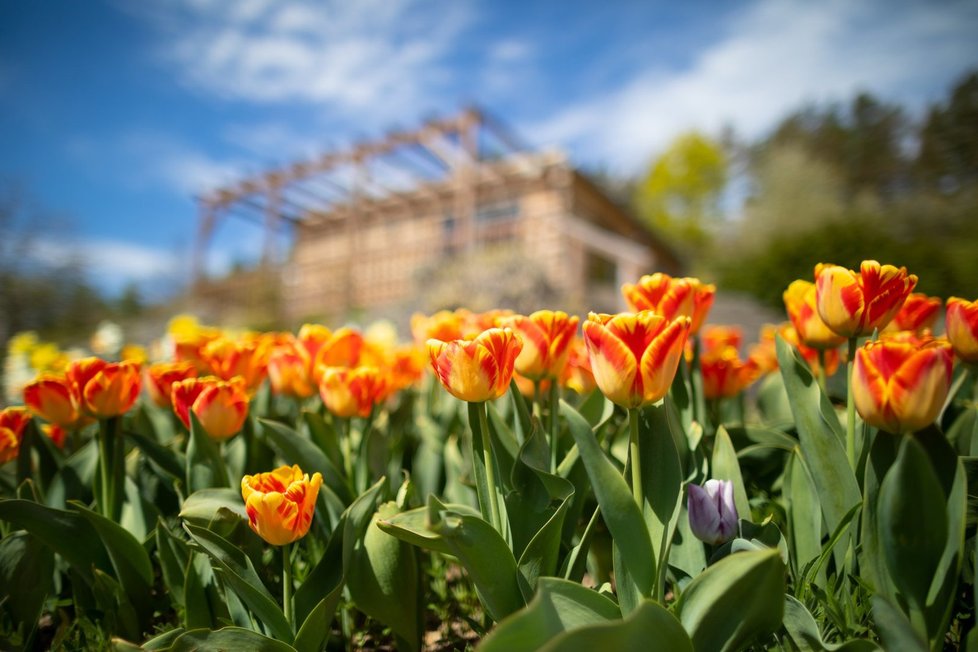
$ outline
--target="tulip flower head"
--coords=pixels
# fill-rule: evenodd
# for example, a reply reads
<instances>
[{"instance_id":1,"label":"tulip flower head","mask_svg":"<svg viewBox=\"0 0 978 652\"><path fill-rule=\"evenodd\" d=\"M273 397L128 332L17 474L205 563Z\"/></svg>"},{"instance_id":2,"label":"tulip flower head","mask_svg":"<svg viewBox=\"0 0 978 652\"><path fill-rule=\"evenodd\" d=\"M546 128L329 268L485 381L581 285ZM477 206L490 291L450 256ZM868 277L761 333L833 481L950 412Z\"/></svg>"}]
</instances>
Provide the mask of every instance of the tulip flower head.
<instances>
[{"instance_id":1,"label":"tulip flower head","mask_svg":"<svg viewBox=\"0 0 978 652\"><path fill-rule=\"evenodd\" d=\"M174 411L186 428L190 428L190 411L194 413L209 436L216 439L225 440L237 434L243 426L248 413L249 400L243 379L236 377L228 381L210 376L201 378L191 378L173 384L171 398Z\"/></svg>"},{"instance_id":2,"label":"tulip flower head","mask_svg":"<svg viewBox=\"0 0 978 652\"><path fill-rule=\"evenodd\" d=\"M269 544L279 546L291 543L305 536L310 528L320 487L323 479L320 473L314 473L312 477L303 473L298 465L280 467L270 472L244 476L240 484L251 529Z\"/></svg>"},{"instance_id":3,"label":"tulip flower head","mask_svg":"<svg viewBox=\"0 0 978 652\"><path fill-rule=\"evenodd\" d=\"M800 279L792 282L783 294L783 299L788 316L801 343L808 347L816 349L831 349L836 348L845 343L846 338L837 334L827 326L819 314L817 307L817 289L814 283Z\"/></svg>"},{"instance_id":4,"label":"tulip flower head","mask_svg":"<svg viewBox=\"0 0 978 652\"><path fill-rule=\"evenodd\" d=\"M963 361L970 364L978 364L978 300L969 301L956 297L952 297L947 301L946 322L947 337L956 355Z\"/></svg>"},{"instance_id":5,"label":"tulip flower head","mask_svg":"<svg viewBox=\"0 0 978 652\"><path fill-rule=\"evenodd\" d=\"M578 337L574 337L569 347L570 351L567 362L560 380L561 384L579 394L588 394L596 388L596 384L584 340Z\"/></svg>"},{"instance_id":6,"label":"tulip flower head","mask_svg":"<svg viewBox=\"0 0 978 652\"><path fill-rule=\"evenodd\" d=\"M31 417L27 409L22 407L8 407L0 411L0 464L7 462L16 458L19 452L24 430Z\"/></svg>"},{"instance_id":7,"label":"tulip flower head","mask_svg":"<svg viewBox=\"0 0 978 652\"><path fill-rule=\"evenodd\" d=\"M726 542L735 537L738 531L738 515L734 498L732 481L710 479L701 487L690 483L688 489L688 500L687 507L690 527L694 535L702 541L715 546Z\"/></svg>"},{"instance_id":8,"label":"tulip flower head","mask_svg":"<svg viewBox=\"0 0 978 652\"><path fill-rule=\"evenodd\" d=\"M515 361L523 345L518 335L511 328L490 328L471 340L456 340L448 342L432 339L428 340L427 345L432 367L437 377L445 389L455 397L468 402L482 402L495 399L505 394L515 370Z\"/></svg>"},{"instance_id":9,"label":"tulip flower head","mask_svg":"<svg viewBox=\"0 0 978 652\"><path fill-rule=\"evenodd\" d=\"M523 347L515 361L516 372L532 380L552 379L560 376L567 361L570 350L570 344L576 333L579 319L575 316L569 316L561 311L540 310L528 316L518 315L500 318L499 325L512 327L519 335L523 342Z\"/></svg>"},{"instance_id":10,"label":"tulip flower head","mask_svg":"<svg viewBox=\"0 0 978 652\"><path fill-rule=\"evenodd\" d=\"M942 303L941 299L937 297L931 297L921 293L910 293L899 312L894 317L886 329L894 331L910 331L920 334L933 328L937 321Z\"/></svg>"},{"instance_id":11,"label":"tulip flower head","mask_svg":"<svg viewBox=\"0 0 978 652\"><path fill-rule=\"evenodd\" d=\"M856 351L852 387L856 410L865 422L891 433L910 433L921 429L934 422L944 405L950 386L953 359L950 346L946 341L929 338L922 343L909 341L903 338L884 338L879 341L867 343Z\"/></svg>"},{"instance_id":12,"label":"tulip flower head","mask_svg":"<svg viewBox=\"0 0 978 652\"><path fill-rule=\"evenodd\" d=\"M595 383L611 401L627 409L653 403L664 397L671 385L684 349L691 322L687 315L670 320L649 310L636 313L621 313L613 315L591 313L582 326Z\"/></svg>"},{"instance_id":13,"label":"tulip flower head","mask_svg":"<svg viewBox=\"0 0 978 652\"><path fill-rule=\"evenodd\" d=\"M736 396L757 379L761 372L754 360L742 361L739 357L738 351L733 347L727 346L722 348L708 351L701 357L700 362L703 381L703 396L708 399L730 398Z\"/></svg>"},{"instance_id":14,"label":"tulip flower head","mask_svg":"<svg viewBox=\"0 0 978 652\"><path fill-rule=\"evenodd\" d=\"M302 347L289 345L275 347L268 360L268 375L271 387L272 393L300 398L307 398L313 395L315 390L311 377L311 361L308 354Z\"/></svg>"},{"instance_id":15,"label":"tulip flower head","mask_svg":"<svg viewBox=\"0 0 978 652\"><path fill-rule=\"evenodd\" d=\"M712 325L703 329L701 337L704 351L708 351L730 347L739 349L743 340L742 330L738 327L734 326L718 325Z\"/></svg>"},{"instance_id":16,"label":"tulip flower head","mask_svg":"<svg viewBox=\"0 0 978 652\"><path fill-rule=\"evenodd\" d=\"M197 369L191 361L176 361L174 362L161 362L152 364L147 367L144 375L147 392L155 405L166 408L171 407L171 392L173 383L197 376Z\"/></svg>"},{"instance_id":17,"label":"tulip flower head","mask_svg":"<svg viewBox=\"0 0 978 652\"><path fill-rule=\"evenodd\" d=\"M24 403L31 412L51 423L56 424L66 429L77 429L91 420L81 411L81 398L75 385L64 375L45 374L28 384L24 389Z\"/></svg>"},{"instance_id":18,"label":"tulip flower head","mask_svg":"<svg viewBox=\"0 0 978 652\"><path fill-rule=\"evenodd\" d=\"M891 265L883 265L873 260L863 261L858 273L840 266L820 263L815 267L816 301L819 315L831 330L842 337L851 338L872 334L874 330L884 328L899 311L917 283L917 275L908 274L905 267L898 268Z\"/></svg>"},{"instance_id":19,"label":"tulip flower head","mask_svg":"<svg viewBox=\"0 0 978 652\"><path fill-rule=\"evenodd\" d=\"M370 366L360 366L355 368L337 367L324 367L319 387L320 395L326 408L334 415L343 418L359 417L366 418L371 414L374 406L382 402L388 396L389 386L387 375L377 368Z\"/></svg>"},{"instance_id":20,"label":"tulip flower head","mask_svg":"<svg viewBox=\"0 0 978 652\"><path fill-rule=\"evenodd\" d=\"M212 374L223 380L227 381L237 376L242 379L249 393L255 393L267 374L268 356L271 352L267 342L260 339L236 340L225 337L220 337L206 343L200 350L201 359L207 364Z\"/></svg>"},{"instance_id":21,"label":"tulip flower head","mask_svg":"<svg viewBox=\"0 0 978 652\"><path fill-rule=\"evenodd\" d=\"M122 415L130 409L138 398L141 388L141 374L139 365L129 361L110 363L94 356L73 362L68 368L67 378L76 386L83 410L92 416L103 419Z\"/></svg>"}]
</instances>

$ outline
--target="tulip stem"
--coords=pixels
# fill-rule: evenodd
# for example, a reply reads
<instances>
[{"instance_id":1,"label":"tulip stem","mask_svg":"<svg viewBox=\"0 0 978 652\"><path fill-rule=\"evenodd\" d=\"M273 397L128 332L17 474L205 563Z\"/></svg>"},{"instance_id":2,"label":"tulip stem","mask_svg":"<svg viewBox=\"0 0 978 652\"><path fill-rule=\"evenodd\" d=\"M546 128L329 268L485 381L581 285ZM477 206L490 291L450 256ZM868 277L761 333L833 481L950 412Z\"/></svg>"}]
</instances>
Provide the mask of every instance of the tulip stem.
<instances>
[{"instance_id":1,"label":"tulip stem","mask_svg":"<svg viewBox=\"0 0 978 652\"><path fill-rule=\"evenodd\" d=\"M826 351L820 347L817 351L818 368L816 376L819 386L823 393L827 395L827 389L826 385L827 381L826 374Z\"/></svg>"},{"instance_id":2,"label":"tulip stem","mask_svg":"<svg viewBox=\"0 0 978 652\"><path fill-rule=\"evenodd\" d=\"M124 473L120 473L124 448L116 441L120 438L119 427L119 416L99 419L98 444L100 458L99 462L100 484L99 506L102 515L111 520L118 521L121 514L121 502L119 500L117 480L121 475L124 483Z\"/></svg>"},{"instance_id":3,"label":"tulip stem","mask_svg":"<svg viewBox=\"0 0 978 652\"><path fill-rule=\"evenodd\" d=\"M853 382L854 362L857 346L857 337L850 337L848 343L847 370L847 454L850 465L855 473L857 464L856 457L855 426L855 408L853 388Z\"/></svg>"},{"instance_id":4,"label":"tulip stem","mask_svg":"<svg viewBox=\"0 0 978 652\"><path fill-rule=\"evenodd\" d=\"M644 511L644 495L642 482L640 449L639 436L639 408L629 408L630 435L629 446L629 455L631 462L631 478L633 498L638 506L640 511Z\"/></svg>"},{"instance_id":5,"label":"tulip stem","mask_svg":"<svg viewBox=\"0 0 978 652\"><path fill-rule=\"evenodd\" d=\"M496 530L502 535L501 519L498 502L495 479L495 472L487 413L487 407L484 401L477 405L482 436L483 456L486 473L486 479L490 509L491 523Z\"/></svg>"},{"instance_id":6,"label":"tulip stem","mask_svg":"<svg viewBox=\"0 0 978 652\"><path fill-rule=\"evenodd\" d=\"M559 453L558 446L558 424L557 413L560 399L559 388L556 379L551 379L549 401L549 429L551 452L551 469L554 474L557 470Z\"/></svg>"},{"instance_id":7,"label":"tulip stem","mask_svg":"<svg viewBox=\"0 0 978 652\"><path fill-rule=\"evenodd\" d=\"M289 625L290 629L294 629L293 603L292 596L293 583L291 557L291 543L287 543L282 546L283 555L282 559L283 567L283 607L285 618Z\"/></svg>"}]
</instances>

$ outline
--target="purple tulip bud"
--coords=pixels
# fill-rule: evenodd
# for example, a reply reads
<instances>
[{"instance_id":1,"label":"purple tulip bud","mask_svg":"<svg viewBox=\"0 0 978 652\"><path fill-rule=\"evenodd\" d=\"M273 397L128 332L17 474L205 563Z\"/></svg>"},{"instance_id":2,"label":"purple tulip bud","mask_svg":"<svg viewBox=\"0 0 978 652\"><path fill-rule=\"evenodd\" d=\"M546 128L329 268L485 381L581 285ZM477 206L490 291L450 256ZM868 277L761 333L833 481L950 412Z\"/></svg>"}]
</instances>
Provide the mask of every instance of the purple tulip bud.
<instances>
[{"instance_id":1,"label":"purple tulip bud","mask_svg":"<svg viewBox=\"0 0 978 652\"><path fill-rule=\"evenodd\" d=\"M688 485L688 513L691 530L697 538L713 546L731 540L738 532L738 516L733 493L733 483L728 480L710 480L706 482L704 487Z\"/></svg>"}]
</instances>

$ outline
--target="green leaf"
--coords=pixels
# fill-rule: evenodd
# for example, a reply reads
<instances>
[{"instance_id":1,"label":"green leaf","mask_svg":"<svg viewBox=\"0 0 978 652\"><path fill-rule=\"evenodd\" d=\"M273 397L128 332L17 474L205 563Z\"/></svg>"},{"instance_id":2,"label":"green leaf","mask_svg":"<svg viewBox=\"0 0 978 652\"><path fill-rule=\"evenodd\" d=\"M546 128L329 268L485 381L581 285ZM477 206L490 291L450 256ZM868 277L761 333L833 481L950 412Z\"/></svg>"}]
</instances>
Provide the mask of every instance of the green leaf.
<instances>
[{"instance_id":1,"label":"green leaf","mask_svg":"<svg viewBox=\"0 0 978 652\"><path fill-rule=\"evenodd\" d=\"M25 529L42 542L63 557L80 575L90 585L94 579L92 571L93 567L108 572L113 572L112 561L98 533L89 521L76 511L66 511L47 507L31 501L12 499L0 501L0 520L5 521L20 529Z\"/></svg>"},{"instance_id":2,"label":"green leaf","mask_svg":"<svg viewBox=\"0 0 978 652\"><path fill-rule=\"evenodd\" d=\"M694 648L688 635L674 615L658 604L652 601L644 601L629 616L622 620L584 626L559 635L541 648L541 652L591 652L602 649L609 650L633 650L650 649L667 650L671 652L692 652Z\"/></svg>"},{"instance_id":3,"label":"green leaf","mask_svg":"<svg viewBox=\"0 0 978 652\"><path fill-rule=\"evenodd\" d=\"M184 590L186 582L186 568L189 561L190 553L187 543L173 534L161 517L157 523L155 532L156 542L156 550L163 579L172 600L179 606L184 606Z\"/></svg>"},{"instance_id":4,"label":"green leaf","mask_svg":"<svg viewBox=\"0 0 978 652\"><path fill-rule=\"evenodd\" d=\"M123 434L131 439L143 455L174 479L181 479L185 477L187 464L185 456L160 444L154 439L138 432L125 430Z\"/></svg>"},{"instance_id":5,"label":"green leaf","mask_svg":"<svg viewBox=\"0 0 978 652\"><path fill-rule=\"evenodd\" d=\"M467 571L489 616L497 621L521 608L525 604L518 585L516 561L509 547L494 528L479 515L473 514L471 509L455 505L443 505L432 494L429 498L427 507L409 511L376 522L380 529L408 543L454 556Z\"/></svg>"},{"instance_id":6,"label":"green leaf","mask_svg":"<svg viewBox=\"0 0 978 652\"><path fill-rule=\"evenodd\" d=\"M47 489L44 502L50 507L61 509L65 508L68 500L76 499L87 503L91 501L93 483L95 479L99 456L97 444L94 437L66 459L58 472L53 478Z\"/></svg>"},{"instance_id":7,"label":"green leaf","mask_svg":"<svg viewBox=\"0 0 978 652\"><path fill-rule=\"evenodd\" d=\"M126 638L134 640L139 637L144 628L140 623L135 611L122 586L110 575L96 568L93 574L92 593L98 610L102 612L105 622L105 626L110 632L122 634Z\"/></svg>"},{"instance_id":8,"label":"green leaf","mask_svg":"<svg viewBox=\"0 0 978 652\"><path fill-rule=\"evenodd\" d=\"M902 612L881 595L873 595L872 600L872 613L883 648L888 652L929 652L927 645L914 629L910 622Z\"/></svg>"},{"instance_id":9,"label":"green leaf","mask_svg":"<svg viewBox=\"0 0 978 652\"><path fill-rule=\"evenodd\" d=\"M261 581L255 570L249 557L233 544L214 532L188 523L184 526L191 536L211 558L213 564L223 572L222 577L251 611L252 610L271 635L280 640L292 640L294 635L280 607Z\"/></svg>"},{"instance_id":10,"label":"green leaf","mask_svg":"<svg viewBox=\"0 0 978 652\"><path fill-rule=\"evenodd\" d=\"M511 652L515 650L536 650L562 632L573 631L590 624L603 623L620 618L620 611L615 603L593 590L574 582L550 577L539 579L537 593L526 608L513 614L501 622L482 642L479 647L480 652Z\"/></svg>"},{"instance_id":11,"label":"green leaf","mask_svg":"<svg viewBox=\"0 0 978 652\"><path fill-rule=\"evenodd\" d=\"M822 515L817 492L808 470L801 455L795 451L788 459L785 472L785 485L787 504L788 530L792 551L790 558L793 565L794 578L800 578L801 570L808 563L818 557L821 549L822 529ZM824 572L820 577L824 580Z\"/></svg>"},{"instance_id":12,"label":"green leaf","mask_svg":"<svg viewBox=\"0 0 978 652\"><path fill-rule=\"evenodd\" d=\"M739 552L726 557L697 576L684 590L676 607L677 615L692 639L695 649L699 652L715 652L740 649L756 636L776 631L781 625L785 584L783 563L777 550Z\"/></svg>"},{"instance_id":13,"label":"green leaf","mask_svg":"<svg viewBox=\"0 0 978 652\"><path fill-rule=\"evenodd\" d=\"M713 479L729 481L733 483L734 491L734 500L739 518L751 521L751 513L743 478L738 460L737 453L725 428L721 425L718 429L716 434L711 464L711 475Z\"/></svg>"},{"instance_id":14,"label":"green leaf","mask_svg":"<svg viewBox=\"0 0 978 652\"><path fill-rule=\"evenodd\" d=\"M674 535L673 542L670 552L669 563L670 567L683 573L690 578L697 576L706 567L707 561L704 545L691 531L686 505L682 505L676 531Z\"/></svg>"},{"instance_id":15,"label":"green leaf","mask_svg":"<svg viewBox=\"0 0 978 652\"><path fill-rule=\"evenodd\" d=\"M195 629L181 633L167 648L153 648L159 652L225 652L231 650L247 650L251 652L295 652L295 648L285 643L269 638L251 630L238 627L226 627L218 630L200 629Z\"/></svg>"},{"instance_id":16,"label":"green leaf","mask_svg":"<svg viewBox=\"0 0 978 652\"><path fill-rule=\"evenodd\" d=\"M183 588L184 622L187 629L204 628L213 629L229 617L228 607L218 591L217 582L208 557L205 553L191 551L185 570L185 583Z\"/></svg>"},{"instance_id":17,"label":"green leaf","mask_svg":"<svg viewBox=\"0 0 978 652\"><path fill-rule=\"evenodd\" d=\"M347 505L354 499L347 484L343 480L344 475L332 462L322 450L306 437L295 430L281 423L262 418L258 420L267 439L286 464L298 464L303 471L311 475L316 472L321 473L325 484Z\"/></svg>"},{"instance_id":18,"label":"green leaf","mask_svg":"<svg viewBox=\"0 0 978 652\"><path fill-rule=\"evenodd\" d=\"M844 435L833 407L819 388L807 365L794 348L777 335L776 342L778 360L798 432L801 453L817 490L828 529L834 532L844 516L862 499L854 473L850 467L844 445ZM844 544L839 549L844 552L849 546Z\"/></svg>"},{"instance_id":19,"label":"green leaf","mask_svg":"<svg viewBox=\"0 0 978 652\"><path fill-rule=\"evenodd\" d=\"M913 607L923 610L926 606L928 593L947 541L948 527L945 496L940 483L922 446L913 437L904 437L895 462L883 480L879 493L879 534L882 551L891 580Z\"/></svg>"},{"instance_id":20,"label":"green leaf","mask_svg":"<svg viewBox=\"0 0 978 652\"><path fill-rule=\"evenodd\" d=\"M189 413L191 421L190 435L186 453L186 464L185 475L187 491L192 492L207 488L232 486L229 480L224 462L219 452L218 446L210 438L192 410Z\"/></svg>"},{"instance_id":21,"label":"green leaf","mask_svg":"<svg viewBox=\"0 0 978 652\"><path fill-rule=\"evenodd\" d=\"M312 609L300 628L293 643L293 647L299 652L318 652L324 649L326 641L330 633L331 622L341 595L342 584L326 596Z\"/></svg>"},{"instance_id":22,"label":"green leaf","mask_svg":"<svg viewBox=\"0 0 978 652\"><path fill-rule=\"evenodd\" d=\"M828 644L824 642L815 619L804 605L792 596L786 594L785 599L783 623L792 641L801 652L869 652L881 649L873 642L866 639L854 639L841 644Z\"/></svg>"},{"instance_id":23,"label":"green leaf","mask_svg":"<svg viewBox=\"0 0 978 652\"><path fill-rule=\"evenodd\" d=\"M13 618L15 624L19 623L27 626L28 630L36 623L46 596L52 589L52 580L54 569L54 555L51 549L43 544L28 532L12 532L0 541L0 585L7 587L5 594L12 599L0 599L0 605L7 610Z\"/></svg>"},{"instance_id":24,"label":"green leaf","mask_svg":"<svg viewBox=\"0 0 978 652\"><path fill-rule=\"evenodd\" d=\"M566 402L561 401L560 409L576 442L606 523L616 543L620 548L623 559L638 590L644 596L651 596L655 581L656 561L648 529L642 514L634 500L630 489L622 476L600 447L589 424Z\"/></svg>"},{"instance_id":25,"label":"green leaf","mask_svg":"<svg viewBox=\"0 0 978 652\"><path fill-rule=\"evenodd\" d=\"M200 489L186 498L181 507L179 517L196 525L205 526L220 516L223 509L245 520L248 519L240 489L223 488Z\"/></svg>"},{"instance_id":26,"label":"green leaf","mask_svg":"<svg viewBox=\"0 0 978 652\"><path fill-rule=\"evenodd\" d=\"M420 649L421 600L411 598L419 594L418 564L413 547L382 531L375 525L378 519L388 519L399 513L396 504L389 502L380 506L371 518L364 534L355 544L350 561L346 566L347 582L351 598L360 610L390 628L412 650Z\"/></svg>"}]
</instances>

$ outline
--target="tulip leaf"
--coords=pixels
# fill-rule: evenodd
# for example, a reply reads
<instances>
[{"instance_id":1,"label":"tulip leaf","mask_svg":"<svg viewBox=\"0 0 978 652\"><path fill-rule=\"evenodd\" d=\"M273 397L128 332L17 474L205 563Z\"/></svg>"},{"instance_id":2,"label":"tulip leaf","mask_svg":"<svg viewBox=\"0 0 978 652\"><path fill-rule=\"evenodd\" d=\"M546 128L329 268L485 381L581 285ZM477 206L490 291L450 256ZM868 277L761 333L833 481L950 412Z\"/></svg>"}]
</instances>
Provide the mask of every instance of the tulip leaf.
<instances>
[{"instance_id":1,"label":"tulip leaf","mask_svg":"<svg viewBox=\"0 0 978 652\"><path fill-rule=\"evenodd\" d=\"M414 651L420 649L420 600L411 598L419 593L418 566L414 548L408 544L381 531L375 524L379 518L388 519L398 513L396 503L389 502L380 506L370 519L364 533L359 537L354 545L349 563L345 564L350 597L361 611L387 626L399 637L404 647Z\"/></svg>"},{"instance_id":2,"label":"tulip leaf","mask_svg":"<svg viewBox=\"0 0 978 652\"><path fill-rule=\"evenodd\" d=\"M785 598L783 624L789 636L800 652L869 652L880 650L879 646L871 640L865 639L855 639L839 644L832 644L824 642L815 619L804 605L792 596L786 594Z\"/></svg>"},{"instance_id":3,"label":"tulip leaf","mask_svg":"<svg viewBox=\"0 0 978 652\"><path fill-rule=\"evenodd\" d=\"M676 439L685 439L685 434L681 432L679 418L671 399L667 398L661 405L643 409L639 420L641 447L642 478L646 503L643 508L646 523L652 545L658 547L657 556L656 598L661 600L664 595L664 585L670 551L682 506L684 472Z\"/></svg>"},{"instance_id":4,"label":"tulip leaf","mask_svg":"<svg viewBox=\"0 0 978 652\"><path fill-rule=\"evenodd\" d=\"M625 619L584 626L561 634L540 648L540 652L591 652L598 649L623 650L657 649L672 652L693 652L694 648L689 636L674 615L655 602L646 599Z\"/></svg>"},{"instance_id":5,"label":"tulip leaf","mask_svg":"<svg viewBox=\"0 0 978 652\"><path fill-rule=\"evenodd\" d=\"M655 582L656 559L648 529L642 514L634 500L630 489L621 474L600 447L589 424L568 404L562 401L560 405L561 411L577 444L605 522L621 552L623 562L628 568L628 573L642 596L650 596Z\"/></svg>"},{"instance_id":6,"label":"tulip leaf","mask_svg":"<svg viewBox=\"0 0 978 652\"><path fill-rule=\"evenodd\" d=\"M794 578L800 578L802 567L818 557L821 549L822 531L822 514L815 487L803 458L796 451L788 457L785 473L785 482L787 505L788 530L792 553L789 557L794 565L793 570ZM824 587L824 570L819 574L820 584Z\"/></svg>"},{"instance_id":7,"label":"tulip leaf","mask_svg":"<svg viewBox=\"0 0 978 652\"><path fill-rule=\"evenodd\" d=\"M343 481L344 473L339 470L322 450L306 437L290 427L272 420L261 418L259 422L267 439L286 464L298 464L303 471L311 475L316 472L321 473L325 484L346 504L352 503L353 497L347 484Z\"/></svg>"},{"instance_id":8,"label":"tulip leaf","mask_svg":"<svg viewBox=\"0 0 978 652\"><path fill-rule=\"evenodd\" d=\"M879 530L880 544L889 574L895 586L912 606L922 611L926 607L928 593L948 538L948 527L946 502L940 483L922 446L913 437L904 437L894 464L884 478L879 491Z\"/></svg>"},{"instance_id":9,"label":"tulip leaf","mask_svg":"<svg viewBox=\"0 0 978 652\"><path fill-rule=\"evenodd\" d=\"M187 491L192 492L202 489L220 487L231 487L226 468L217 446L208 435L194 412L190 409L189 414L191 422L190 433L186 454L186 464L185 475Z\"/></svg>"},{"instance_id":10,"label":"tulip leaf","mask_svg":"<svg viewBox=\"0 0 978 652\"><path fill-rule=\"evenodd\" d=\"M0 541L0 585L7 587L11 592L16 591L16 599L8 600L0 600L0 608L6 609L13 618L14 623L26 624L28 630L36 623L47 594L52 591L52 579L55 566L53 551L28 532L13 532Z\"/></svg>"},{"instance_id":11,"label":"tulip leaf","mask_svg":"<svg viewBox=\"0 0 978 652\"><path fill-rule=\"evenodd\" d=\"M91 523L76 511L67 511L47 507L31 501L15 499L0 500L0 520L11 524L16 528L24 529L64 558L66 562L72 566L89 585L94 581L93 568L111 572L113 568L111 559L98 533Z\"/></svg>"},{"instance_id":12,"label":"tulip leaf","mask_svg":"<svg viewBox=\"0 0 978 652\"><path fill-rule=\"evenodd\" d=\"M185 523L184 527L205 553L209 555L215 568L223 571L222 578L264 625L272 636L280 640L293 640L293 632L280 607L268 591L257 574L250 559L245 552L216 533L204 528Z\"/></svg>"},{"instance_id":13,"label":"tulip leaf","mask_svg":"<svg viewBox=\"0 0 978 652\"><path fill-rule=\"evenodd\" d=\"M187 497L182 504L179 517L196 525L201 525L205 526L221 516L223 510L239 517L243 520L248 519L240 489L223 488L200 489Z\"/></svg>"},{"instance_id":14,"label":"tulip leaf","mask_svg":"<svg viewBox=\"0 0 978 652\"><path fill-rule=\"evenodd\" d=\"M312 609L300 628L292 645L297 652L318 652L324 649L326 641L330 633L330 628L335 610L341 596L342 584L324 598Z\"/></svg>"},{"instance_id":15,"label":"tulip leaf","mask_svg":"<svg viewBox=\"0 0 978 652\"><path fill-rule=\"evenodd\" d=\"M738 517L749 521L751 517L750 507L736 451L726 429L722 425L718 428L715 438L711 464L711 478L719 480L726 480L733 483L734 502L736 506Z\"/></svg>"},{"instance_id":16,"label":"tulip leaf","mask_svg":"<svg viewBox=\"0 0 978 652\"><path fill-rule=\"evenodd\" d=\"M155 529L156 549L162 576L166 587L172 600L180 607L184 607L184 594L186 582L186 569L189 562L190 554L187 543L173 534L164 521L160 518Z\"/></svg>"},{"instance_id":17,"label":"tulip leaf","mask_svg":"<svg viewBox=\"0 0 978 652\"><path fill-rule=\"evenodd\" d=\"M766 375L759 385L757 392L757 406L765 424L776 426L783 424L791 424L793 420L790 402L782 376L776 373L771 373Z\"/></svg>"},{"instance_id":18,"label":"tulip leaf","mask_svg":"<svg viewBox=\"0 0 978 652\"><path fill-rule=\"evenodd\" d=\"M135 431L124 430L123 434L133 440L140 452L153 463L173 479L181 479L185 477L187 462L185 456L160 444L153 438Z\"/></svg>"},{"instance_id":19,"label":"tulip leaf","mask_svg":"<svg viewBox=\"0 0 978 652\"><path fill-rule=\"evenodd\" d=\"M500 454L503 445L497 445L498 438L492 436L493 426L489 425L489 432L484 434L479 411L488 410L488 403L467 403L472 445L470 449L472 469L477 489L477 495L480 511L484 520L492 523L492 509L487 471L483 450L484 442L490 442L496 482L495 493L501 521L499 525L505 539L509 540L509 520L506 511L504 482L508 482L512 466L512 457L505 461ZM486 424L491 424L491 420L487 418ZM507 473L501 472L505 465Z\"/></svg>"},{"instance_id":20,"label":"tulip leaf","mask_svg":"<svg viewBox=\"0 0 978 652\"><path fill-rule=\"evenodd\" d=\"M844 434L833 407L821 390L807 365L794 348L787 343L778 335L776 339L777 356L797 429L801 453L810 472L818 493L827 526L830 531L835 531L844 517L861 499L858 484L849 463L843 442ZM845 544L839 547L838 561L849 546Z\"/></svg>"},{"instance_id":21,"label":"tulip leaf","mask_svg":"<svg viewBox=\"0 0 978 652\"><path fill-rule=\"evenodd\" d=\"M914 629L911 623L904 614L887 599L880 595L873 595L872 600L872 613L880 639L884 649L890 652L928 652L929 648L925 642Z\"/></svg>"},{"instance_id":22,"label":"tulip leaf","mask_svg":"<svg viewBox=\"0 0 978 652\"><path fill-rule=\"evenodd\" d=\"M957 469L947 502L947 519L949 530L946 544L927 598L927 609L925 614L931 638L942 637L952 615L956 600L955 594L964 557L965 536L968 508L967 482L963 464L960 460L956 460Z\"/></svg>"},{"instance_id":23,"label":"tulip leaf","mask_svg":"<svg viewBox=\"0 0 978 652\"><path fill-rule=\"evenodd\" d=\"M120 634L126 638L133 639L137 638L144 629L140 624L136 613L123 588L114 577L96 568L93 574L94 579L91 586L96 608L104 614L105 626L108 631Z\"/></svg>"},{"instance_id":24,"label":"tulip leaf","mask_svg":"<svg viewBox=\"0 0 978 652\"><path fill-rule=\"evenodd\" d=\"M696 652L716 652L741 649L756 636L776 631L781 625L784 603L783 599L785 586L784 565L777 550L763 550L737 553L724 558L696 577L683 591L676 606L677 615L690 636Z\"/></svg>"},{"instance_id":25,"label":"tulip leaf","mask_svg":"<svg viewBox=\"0 0 978 652\"><path fill-rule=\"evenodd\" d=\"M66 458L57 474L53 477L45 495L45 502L50 508L65 509L68 500L73 499L88 503L92 497L93 484L95 480L99 457L97 443L94 438L83 445L74 453Z\"/></svg>"},{"instance_id":26,"label":"tulip leaf","mask_svg":"<svg viewBox=\"0 0 978 652\"><path fill-rule=\"evenodd\" d=\"M167 647L157 647L151 648L157 652L220 652L228 650L248 650L252 652L295 652L295 648L283 642L269 638L251 630L238 627L226 627L217 630L203 629L194 629L180 633Z\"/></svg>"},{"instance_id":27,"label":"tulip leaf","mask_svg":"<svg viewBox=\"0 0 978 652\"><path fill-rule=\"evenodd\" d=\"M456 557L468 573L489 616L497 621L518 610L525 604L518 585L516 561L508 545L488 522L468 507L443 504L432 494L426 507L411 510L377 522L378 527L385 532L411 544Z\"/></svg>"},{"instance_id":28,"label":"tulip leaf","mask_svg":"<svg viewBox=\"0 0 978 652\"><path fill-rule=\"evenodd\" d=\"M148 554L139 541L119 524L73 501L70 506L92 525L105 546L115 571L115 575L143 623L147 622L152 610L150 594L153 583L153 567Z\"/></svg>"},{"instance_id":29,"label":"tulip leaf","mask_svg":"<svg viewBox=\"0 0 978 652\"><path fill-rule=\"evenodd\" d=\"M206 553L190 551L185 573L185 583L183 587L184 623L188 629L203 627L215 629L222 620L229 618L229 610L217 587L217 581Z\"/></svg>"},{"instance_id":30,"label":"tulip leaf","mask_svg":"<svg viewBox=\"0 0 978 652\"><path fill-rule=\"evenodd\" d=\"M690 578L697 576L708 565L704 545L692 532L689 522L689 517L687 506L682 504L676 530L670 551L669 562L670 567L683 573Z\"/></svg>"},{"instance_id":31,"label":"tulip leaf","mask_svg":"<svg viewBox=\"0 0 978 652\"><path fill-rule=\"evenodd\" d=\"M597 592L574 582L556 578L544 577L539 580L537 593L526 607L503 620L482 642L479 647L480 652L510 652L514 650L538 650L546 643L563 632L574 632L587 625L612 621L620 619L620 611L615 603Z\"/></svg>"}]
</instances>

